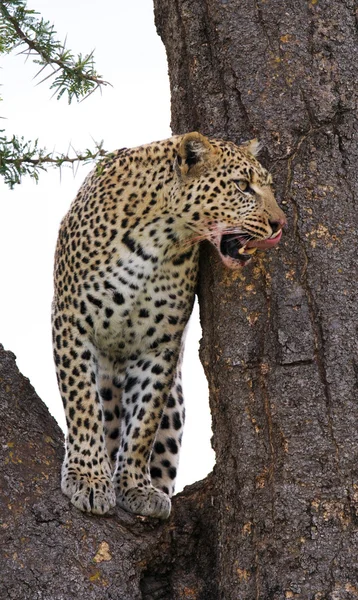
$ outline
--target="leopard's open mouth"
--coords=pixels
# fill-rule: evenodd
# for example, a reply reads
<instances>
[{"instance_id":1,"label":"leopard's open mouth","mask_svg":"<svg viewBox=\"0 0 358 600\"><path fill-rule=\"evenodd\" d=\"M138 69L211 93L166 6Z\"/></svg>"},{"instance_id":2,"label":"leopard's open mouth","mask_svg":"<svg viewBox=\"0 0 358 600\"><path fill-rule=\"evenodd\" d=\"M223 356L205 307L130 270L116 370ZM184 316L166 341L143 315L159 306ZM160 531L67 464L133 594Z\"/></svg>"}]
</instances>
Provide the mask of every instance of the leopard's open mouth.
<instances>
[{"instance_id":1,"label":"leopard's open mouth","mask_svg":"<svg viewBox=\"0 0 358 600\"><path fill-rule=\"evenodd\" d=\"M246 265L250 260L257 249L270 249L278 244L282 236L282 229L279 229L278 231L272 234L269 238L253 240L249 234L237 234L233 233L223 234L220 239L219 250L224 263L233 268Z\"/></svg>"}]
</instances>

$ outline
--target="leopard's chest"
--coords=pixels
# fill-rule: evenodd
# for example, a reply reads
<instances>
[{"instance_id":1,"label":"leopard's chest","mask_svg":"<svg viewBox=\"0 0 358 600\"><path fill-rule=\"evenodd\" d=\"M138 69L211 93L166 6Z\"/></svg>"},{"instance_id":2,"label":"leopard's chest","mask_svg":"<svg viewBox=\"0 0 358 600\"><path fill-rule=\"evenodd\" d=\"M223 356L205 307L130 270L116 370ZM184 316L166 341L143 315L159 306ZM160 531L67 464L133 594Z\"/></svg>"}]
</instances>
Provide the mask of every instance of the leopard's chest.
<instances>
[{"instance_id":1,"label":"leopard's chest","mask_svg":"<svg viewBox=\"0 0 358 600\"><path fill-rule=\"evenodd\" d=\"M194 298L197 275L197 256L194 252L192 257L179 265L167 264L160 264L152 271L143 275L141 270L137 271L132 262L130 270L125 267L115 272L107 282L107 289L102 289L102 307L93 311L93 343L103 351L119 358L125 358L138 352L159 350L163 345L176 347L190 315Z\"/></svg>"}]
</instances>

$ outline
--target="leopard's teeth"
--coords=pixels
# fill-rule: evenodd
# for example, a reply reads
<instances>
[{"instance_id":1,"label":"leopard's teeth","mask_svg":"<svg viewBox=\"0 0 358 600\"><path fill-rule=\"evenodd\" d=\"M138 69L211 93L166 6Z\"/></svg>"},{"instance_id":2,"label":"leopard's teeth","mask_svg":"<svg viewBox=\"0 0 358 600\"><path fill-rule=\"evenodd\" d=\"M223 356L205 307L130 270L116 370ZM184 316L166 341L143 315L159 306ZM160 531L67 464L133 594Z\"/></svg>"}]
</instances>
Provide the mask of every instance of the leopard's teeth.
<instances>
[{"instance_id":1,"label":"leopard's teeth","mask_svg":"<svg viewBox=\"0 0 358 600\"><path fill-rule=\"evenodd\" d=\"M280 229L269 237L271 238L269 239L272 239L276 238L279 234L280 236L281 230L282 229Z\"/></svg>"},{"instance_id":2,"label":"leopard's teeth","mask_svg":"<svg viewBox=\"0 0 358 600\"><path fill-rule=\"evenodd\" d=\"M238 250L239 255L240 254L254 254L256 252L256 248L247 248L245 245Z\"/></svg>"}]
</instances>

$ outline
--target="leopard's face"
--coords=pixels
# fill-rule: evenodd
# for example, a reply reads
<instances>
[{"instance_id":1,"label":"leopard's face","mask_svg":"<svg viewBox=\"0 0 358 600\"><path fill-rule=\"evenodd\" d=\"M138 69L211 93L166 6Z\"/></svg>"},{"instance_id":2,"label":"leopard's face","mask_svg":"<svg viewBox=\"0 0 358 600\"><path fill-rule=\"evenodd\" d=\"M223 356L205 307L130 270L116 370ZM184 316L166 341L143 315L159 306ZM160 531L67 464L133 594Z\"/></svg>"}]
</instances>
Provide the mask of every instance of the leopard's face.
<instances>
[{"instance_id":1,"label":"leopard's face","mask_svg":"<svg viewBox=\"0 0 358 600\"><path fill-rule=\"evenodd\" d=\"M240 147L230 142L209 141L199 134L188 134L183 140L179 149L176 165L181 201L181 209L186 216L186 225L193 233L193 240L207 239L215 245L225 265L231 268L241 267L248 263L256 249L269 249L277 245L282 236L282 228L286 223L285 215L276 202L272 187L272 177L254 157L258 145L256 141Z\"/></svg>"}]
</instances>

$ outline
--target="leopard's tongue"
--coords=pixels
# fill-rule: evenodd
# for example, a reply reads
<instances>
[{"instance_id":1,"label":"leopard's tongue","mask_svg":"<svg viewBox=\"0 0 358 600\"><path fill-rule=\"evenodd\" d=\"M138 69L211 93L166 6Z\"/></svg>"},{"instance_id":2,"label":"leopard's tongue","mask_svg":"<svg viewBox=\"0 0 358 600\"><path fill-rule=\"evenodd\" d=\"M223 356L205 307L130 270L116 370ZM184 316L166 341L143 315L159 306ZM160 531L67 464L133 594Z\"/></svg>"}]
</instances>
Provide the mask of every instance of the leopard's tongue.
<instances>
[{"instance_id":1,"label":"leopard's tongue","mask_svg":"<svg viewBox=\"0 0 358 600\"><path fill-rule=\"evenodd\" d=\"M280 229L277 233L275 237L273 237L263 240L255 240L249 241L246 245L245 249L245 253L248 253L248 249L269 249L277 245L279 242L282 236L282 230Z\"/></svg>"}]
</instances>

